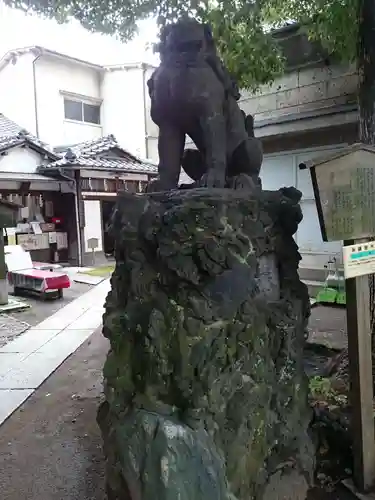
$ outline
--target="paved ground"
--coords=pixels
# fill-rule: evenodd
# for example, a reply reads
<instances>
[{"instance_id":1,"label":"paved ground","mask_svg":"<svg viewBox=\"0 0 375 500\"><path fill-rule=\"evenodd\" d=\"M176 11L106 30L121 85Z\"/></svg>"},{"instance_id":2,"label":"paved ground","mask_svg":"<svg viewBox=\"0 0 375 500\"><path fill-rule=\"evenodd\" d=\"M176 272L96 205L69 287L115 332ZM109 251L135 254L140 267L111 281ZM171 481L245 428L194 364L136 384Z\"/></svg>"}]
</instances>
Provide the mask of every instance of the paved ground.
<instances>
[{"instance_id":1,"label":"paved ground","mask_svg":"<svg viewBox=\"0 0 375 500\"><path fill-rule=\"evenodd\" d=\"M69 303L88 291L93 287L90 285L78 283L71 281L71 287L64 291L64 295L62 299L43 301L34 296L25 294L21 297L17 297L23 302L28 303L31 307L22 311L14 312L10 312L5 315L3 314L0 315L0 347L15 339L27 329L28 325L31 327L35 326Z\"/></svg>"},{"instance_id":2,"label":"paved ground","mask_svg":"<svg viewBox=\"0 0 375 500\"><path fill-rule=\"evenodd\" d=\"M19 410L0 427L0 479L1 491L0 496L2 500L104 500L104 467L101 449L101 439L96 423L96 413L101 393L101 372L107 349L107 342L98 331L47 380Z\"/></svg>"},{"instance_id":3,"label":"paved ground","mask_svg":"<svg viewBox=\"0 0 375 500\"><path fill-rule=\"evenodd\" d=\"M329 346L329 347L341 349L347 345L346 322L346 308L337 306L333 307L325 306L316 306L312 308L310 321L309 324L309 341L323 343Z\"/></svg>"},{"instance_id":4,"label":"paved ground","mask_svg":"<svg viewBox=\"0 0 375 500\"><path fill-rule=\"evenodd\" d=\"M21 297L18 298L32 306L28 309L21 311L12 313L11 316L12 316L20 321L24 321L32 326L34 326L53 314L58 310L88 291L92 288L92 286L71 281L71 288L64 290L64 295L62 299L42 301L37 297L25 294Z\"/></svg>"},{"instance_id":5,"label":"paved ground","mask_svg":"<svg viewBox=\"0 0 375 500\"><path fill-rule=\"evenodd\" d=\"M105 281L59 310L52 315L11 342L0 348L0 423L15 411L64 361L82 345L102 323L103 307L105 299L110 287L109 280Z\"/></svg>"}]
</instances>

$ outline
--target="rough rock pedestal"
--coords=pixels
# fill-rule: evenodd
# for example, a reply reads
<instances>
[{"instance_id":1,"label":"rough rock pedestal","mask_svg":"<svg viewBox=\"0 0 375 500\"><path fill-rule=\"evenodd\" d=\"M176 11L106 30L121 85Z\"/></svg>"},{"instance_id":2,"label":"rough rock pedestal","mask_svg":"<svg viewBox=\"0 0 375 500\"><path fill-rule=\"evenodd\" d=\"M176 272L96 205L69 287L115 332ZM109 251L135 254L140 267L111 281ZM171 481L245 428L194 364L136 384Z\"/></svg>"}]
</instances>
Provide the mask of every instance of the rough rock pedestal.
<instances>
[{"instance_id":1,"label":"rough rock pedestal","mask_svg":"<svg viewBox=\"0 0 375 500\"><path fill-rule=\"evenodd\" d=\"M113 229L116 240L116 268L112 278L112 289L107 298L103 332L112 345L104 367L106 400L99 409L98 420L102 430L107 466L108 496L110 500L273 500L278 499L303 500L312 477L314 453L308 431L311 416L307 402L307 382L303 372L302 352L309 311L308 293L297 272L300 256L293 236L302 217L299 202L301 194L292 187L275 192L260 191L251 195L247 190L221 189L195 189L143 195L120 194L113 218Z\"/></svg>"}]
</instances>

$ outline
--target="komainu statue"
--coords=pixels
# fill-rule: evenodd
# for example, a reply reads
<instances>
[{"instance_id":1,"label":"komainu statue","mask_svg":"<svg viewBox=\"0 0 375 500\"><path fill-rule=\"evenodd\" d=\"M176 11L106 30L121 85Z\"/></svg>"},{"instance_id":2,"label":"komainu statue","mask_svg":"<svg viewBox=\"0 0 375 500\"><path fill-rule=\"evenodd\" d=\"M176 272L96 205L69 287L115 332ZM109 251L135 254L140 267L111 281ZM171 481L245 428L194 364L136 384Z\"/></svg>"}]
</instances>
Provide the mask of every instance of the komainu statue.
<instances>
[{"instance_id":1,"label":"komainu statue","mask_svg":"<svg viewBox=\"0 0 375 500\"><path fill-rule=\"evenodd\" d=\"M169 190L177 187L181 166L186 160L184 156L185 137L189 135L198 149L198 153L187 153L192 178L202 177L203 184L209 187L226 187L226 178L241 174L246 174L257 180L262 160L262 148L259 140L249 136L243 115L237 103L239 96L238 88L221 61L216 52L215 44L209 27L189 18L165 27L162 34L160 46L161 65L156 69L148 83L151 102L151 117L159 128L159 174L160 190ZM195 160L190 163L190 157Z\"/></svg>"},{"instance_id":2,"label":"komainu statue","mask_svg":"<svg viewBox=\"0 0 375 500\"><path fill-rule=\"evenodd\" d=\"M110 340L110 348L104 367L104 400L98 412L98 421L103 436L108 500L305 500L314 474L314 449L309 430L312 412L308 404L308 381L304 372L303 350L310 307L307 286L300 281L298 270L300 256L294 236L302 219L300 203L302 194L293 187L264 191L259 180L262 152L259 141L254 138L253 117L244 115L238 107L238 89L218 57L209 28L192 20L183 20L165 28L161 41L161 63L149 83L152 105L152 117L159 126L160 186L143 194L119 193L112 219L116 263L103 317L103 335ZM196 182L187 189L177 189L181 165ZM194 140L197 150L184 150L186 134Z\"/></svg>"}]
</instances>

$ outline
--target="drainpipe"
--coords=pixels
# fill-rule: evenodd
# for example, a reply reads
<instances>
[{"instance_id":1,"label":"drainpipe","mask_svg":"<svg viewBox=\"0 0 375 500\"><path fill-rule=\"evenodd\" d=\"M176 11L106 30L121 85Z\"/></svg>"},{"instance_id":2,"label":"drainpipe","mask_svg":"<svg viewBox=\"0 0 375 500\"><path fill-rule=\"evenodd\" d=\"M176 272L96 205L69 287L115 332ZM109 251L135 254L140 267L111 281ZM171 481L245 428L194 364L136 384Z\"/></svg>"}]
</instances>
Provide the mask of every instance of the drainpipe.
<instances>
[{"instance_id":1,"label":"drainpipe","mask_svg":"<svg viewBox=\"0 0 375 500\"><path fill-rule=\"evenodd\" d=\"M142 72L143 94L143 103L144 121L144 125L145 147L145 151L146 159L150 158L149 157L148 137L147 124L147 111L146 100L147 96L146 91L146 73L147 69L146 65L142 62Z\"/></svg>"},{"instance_id":2,"label":"drainpipe","mask_svg":"<svg viewBox=\"0 0 375 500\"><path fill-rule=\"evenodd\" d=\"M78 255L78 259L79 267L83 266L83 242L84 238L82 238L82 231L85 224L84 219L82 222L81 217L80 204L82 200L81 188L80 183L80 174L79 170L74 170L75 186L75 203L76 217L77 233Z\"/></svg>"},{"instance_id":3,"label":"drainpipe","mask_svg":"<svg viewBox=\"0 0 375 500\"><path fill-rule=\"evenodd\" d=\"M39 130L38 111L37 88L36 85L36 63L40 58L42 54L40 52L34 59L32 64L33 82L34 103L35 123L35 134L39 139Z\"/></svg>"}]
</instances>

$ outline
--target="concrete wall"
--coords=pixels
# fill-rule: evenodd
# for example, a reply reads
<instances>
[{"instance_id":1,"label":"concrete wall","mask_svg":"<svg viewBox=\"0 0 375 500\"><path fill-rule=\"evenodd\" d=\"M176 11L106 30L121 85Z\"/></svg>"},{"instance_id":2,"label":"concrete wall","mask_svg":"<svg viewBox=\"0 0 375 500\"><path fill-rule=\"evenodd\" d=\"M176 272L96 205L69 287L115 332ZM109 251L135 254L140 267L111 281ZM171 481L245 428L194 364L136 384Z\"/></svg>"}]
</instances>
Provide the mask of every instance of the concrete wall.
<instances>
[{"instance_id":1,"label":"concrete wall","mask_svg":"<svg viewBox=\"0 0 375 500\"><path fill-rule=\"evenodd\" d=\"M254 115L256 125L266 120L277 120L292 114L298 114L317 111L331 107L354 102L358 83L358 76L354 66L326 66L317 68L303 69L285 75L270 85L262 86L255 95L243 90L240 102L241 107L246 113ZM257 136L262 136L260 129Z\"/></svg>"}]
</instances>

